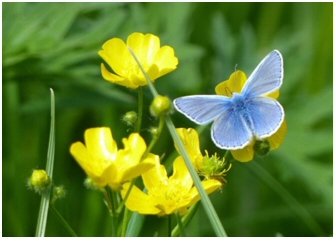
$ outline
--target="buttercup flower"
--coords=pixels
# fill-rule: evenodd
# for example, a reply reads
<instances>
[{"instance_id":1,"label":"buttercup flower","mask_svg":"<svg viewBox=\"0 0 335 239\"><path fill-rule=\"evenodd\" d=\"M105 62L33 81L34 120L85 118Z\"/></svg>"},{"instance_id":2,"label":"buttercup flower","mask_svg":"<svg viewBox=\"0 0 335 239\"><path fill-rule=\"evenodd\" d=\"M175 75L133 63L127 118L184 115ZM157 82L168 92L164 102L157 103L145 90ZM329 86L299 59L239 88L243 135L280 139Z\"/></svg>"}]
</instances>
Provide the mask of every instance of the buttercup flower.
<instances>
[{"instance_id":1,"label":"buttercup flower","mask_svg":"<svg viewBox=\"0 0 335 239\"><path fill-rule=\"evenodd\" d=\"M199 175L203 176L207 179L214 178L220 180L221 182L225 182L224 175L230 168L230 165L227 169L225 160L220 160L220 158L215 154L210 157L206 150L206 155L202 155L200 148L199 137L197 131L191 128L187 129L183 128L177 128L177 131L193 164ZM179 152L179 150L176 144L174 145Z\"/></svg>"},{"instance_id":2,"label":"buttercup flower","mask_svg":"<svg viewBox=\"0 0 335 239\"><path fill-rule=\"evenodd\" d=\"M160 40L157 36L150 34L143 35L145 34L135 32L129 36L126 43L122 40L118 38L114 38L109 40L103 44L102 49L98 53L107 63L113 70L115 74L108 71L103 63L101 66L102 74L103 78L113 83L128 87L134 89L140 86L147 85L147 82L139 66L129 51L128 46L132 49L141 64L153 83L158 78L176 69L178 63L178 59L174 54L174 49L169 46L160 47Z\"/></svg>"},{"instance_id":3,"label":"buttercup flower","mask_svg":"<svg viewBox=\"0 0 335 239\"><path fill-rule=\"evenodd\" d=\"M215 90L216 94L231 97L233 92L241 93L243 87L247 80L246 74L242 71L238 70L232 74L228 80L221 83L216 86ZM267 140L270 146L270 150L274 150L278 148L283 142L287 131L287 124L285 118L282 124L276 133L263 140ZM236 150L231 150L233 157L237 160L241 162L248 162L254 158L254 147L255 141L254 141L242 149ZM273 92L265 96L277 99L279 96L279 90Z\"/></svg>"},{"instance_id":4,"label":"buttercup flower","mask_svg":"<svg viewBox=\"0 0 335 239\"><path fill-rule=\"evenodd\" d=\"M174 171L172 176L168 177L165 167L160 164L159 157L155 156L156 163L154 168L142 174L144 184L148 191L146 194L134 185L125 204L130 211L135 211L141 214L155 214L161 216L179 211L180 215L184 215L188 212L188 208L199 200L201 199L197 189L193 185L193 181L181 156L174 161L173 168ZM208 194L218 189L221 185L219 181L212 179L211 180L203 181L202 185ZM121 192L123 199L129 189L130 183L123 184L123 189Z\"/></svg>"},{"instance_id":5,"label":"buttercup flower","mask_svg":"<svg viewBox=\"0 0 335 239\"><path fill-rule=\"evenodd\" d=\"M112 136L110 128L104 127L99 128L93 128L85 130L85 140L86 146L80 142L73 143L70 148L70 152L89 177L94 181L96 187L103 187L107 185L116 190L121 188L122 183L130 180L140 175L151 168L155 166L155 159L153 155L149 155L146 159L140 161L146 149L146 145L144 141L138 133L131 134L128 139L126 138L123 139L124 149L118 150L117 145Z\"/></svg>"}]
</instances>

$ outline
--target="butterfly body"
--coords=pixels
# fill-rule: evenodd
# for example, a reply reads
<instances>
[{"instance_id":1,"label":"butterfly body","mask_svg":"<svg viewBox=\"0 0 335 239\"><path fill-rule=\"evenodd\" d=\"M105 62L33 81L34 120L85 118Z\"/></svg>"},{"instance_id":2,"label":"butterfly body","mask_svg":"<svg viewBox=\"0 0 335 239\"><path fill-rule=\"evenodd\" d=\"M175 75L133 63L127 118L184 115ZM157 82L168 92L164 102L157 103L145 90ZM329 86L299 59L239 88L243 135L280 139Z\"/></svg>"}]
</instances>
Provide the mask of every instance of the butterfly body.
<instances>
[{"instance_id":1,"label":"butterfly body","mask_svg":"<svg viewBox=\"0 0 335 239\"><path fill-rule=\"evenodd\" d=\"M232 97L217 95L198 95L181 97L174 100L175 108L191 120L199 124L206 124L214 121L211 130L211 135L214 142L220 148L232 150L240 149L251 143L254 138L259 139L263 139L272 135L278 130L284 119L284 111L281 105L276 100L266 96L268 94L278 90L282 83L283 75L283 62L280 52L275 50L265 57L250 76L243 88L241 93L233 92Z\"/></svg>"}]
</instances>

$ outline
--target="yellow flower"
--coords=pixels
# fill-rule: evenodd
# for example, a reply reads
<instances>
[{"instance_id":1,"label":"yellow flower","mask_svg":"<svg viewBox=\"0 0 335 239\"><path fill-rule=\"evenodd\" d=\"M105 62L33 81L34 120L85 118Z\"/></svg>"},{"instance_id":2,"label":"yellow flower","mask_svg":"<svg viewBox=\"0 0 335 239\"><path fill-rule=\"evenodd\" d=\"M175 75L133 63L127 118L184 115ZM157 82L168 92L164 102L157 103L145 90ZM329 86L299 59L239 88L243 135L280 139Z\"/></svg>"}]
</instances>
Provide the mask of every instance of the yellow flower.
<instances>
[{"instance_id":1,"label":"yellow flower","mask_svg":"<svg viewBox=\"0 0 335 239\"><path fill-rule=\"evenodd\" d=\"M86 146L80 142L76 142L71 145L70 150L72 155L90 178L94 181L96 187L103 187L107 185L114 189L120 189L122 184L123 183L144 173L155 165L155 160L152 154L145 159L141 161L141 159L146 149L146 145L145 142L138 133L131 134L128 139L126 138L123 139L124 149L118 150L117 145L112 136L110 128L104 127L99 128L90 128L85 131L85 140Z\"/></svg>"},{"instance_id":2,"label":"yellow flower","mask_svg":"<svg viewBox=\"0 0 335 239\"><path fill-rule=\"evenodd\" d=\"M201 199L197 189L193 185L193 181L183 160L182 157L177 157L173 165L173 169L174 171L172 176L168 177L165 167L160 164L159 157L155 156L156 163L155 167L142 174L143 181L148 193L145 193L135 186L132 188L126 203L127 208L132 211L135 211L141 214L155 214L161 216L173 213L177 211L182 215L186 214L188 212L188 208L199 200ZM211 179L213 180L202 181L202 185L208 194L218 189L221 185L219 181ZM123 199L129 189L130 183L123 184L123 189L121 192Z\"/></svg>"},{"instance_id":3,"label":"yellow flower","mask_svg":"<svg viewBox=\"0 0 335 239\"><path fill-rule=\"evenodd\" d=\"M111 67L115 74L108 71L103 63L101 66L102 74L103 78L113 83L128 87L134 89L140 86L147 85L147 82L140 68L129 51L128 46L132 49L141 64L153 83L158 78L176 69L178 63L178 59L174 54L174 49L169 46L160 47L160 40L157 36L150 34L143 35L145 34L135 32L128 37L127 44L122 40L118 38L114 38L109 40L103 44L102 49L98 53L105 61Z\"/></svg>"},{"instance_id":4,"label":"yellow flower","mask_svg":"<svg viewBox=\"0 0 335 239\"><path fill-rule=\"evenodd\" d=\"M230 169L230 165L227 169L225 159L220 160L220 158L215 154L209 158L208 152L206 150L206 155L202 155L200 149L199 137L197 131L191 128L187 129L183 128L177 128L177 131L193 164L199 175L203 176L207 179L213 178L221 181L222 182L226 182L223 177L226 172ZM179 150L176 144L175 145L176 149Z\"/></svg>"},{"instance_id":5,"label":"yellow flower","mask_svg":"<svg viewBox=\"0 0 335 239\"><path fill-rule=\"evenodd\" d=\"M218 95L222 95L226 96L231 97L233 92L241 93L243 87L247 80L246 74L242 71L238 70L232 74L229 79L221 83L216 86L215 90ZM268 141L270 146L270 150L274 150L278 148L283 142L287 131L287 124L285 118L282 124L276 133L265 139L263 139ZM241 162L248 162L254 158L254 147L255 141L254 141L242 149L236 150L231 150L233 157L237 160ZM279 97L279 90L265 96L276 99Z\"/></svg>"}]
</instances>

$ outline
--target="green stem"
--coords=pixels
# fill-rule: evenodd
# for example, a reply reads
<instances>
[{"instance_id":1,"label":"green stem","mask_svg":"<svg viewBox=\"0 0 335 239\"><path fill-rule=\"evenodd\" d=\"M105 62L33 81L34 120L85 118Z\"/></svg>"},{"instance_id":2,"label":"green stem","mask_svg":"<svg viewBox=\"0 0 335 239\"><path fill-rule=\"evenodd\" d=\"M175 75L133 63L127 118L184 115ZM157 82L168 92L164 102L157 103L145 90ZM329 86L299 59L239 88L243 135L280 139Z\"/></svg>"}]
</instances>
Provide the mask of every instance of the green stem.
<instances>
[{"instance_id":1,"label":"green stem","mask_svg":"<svg viewBox=\"0 0 335 239\"><path fill-rule=\"evenodd\" d=\"M143 111L143 91L142 87L138 87L138 103L139 101L138 110L138 117L135 129L136 130L134 131L139 133L141 128L142 119Z\"/></svg>"},{"instance_id":2,"label":"green stem","mask_svg":"<svg viewBox=\"0 0 335 239\"><path fill-rule=\"evenodd\" d=\"M169 215L167 215L167 222L168 220L167 224L168 223L167 227L168 231L168 237L171 237L172 235L172 219L171 214Z\"/></svg>"},{"instance_id":3,"label":"green stem","mask_svg":"<svg viewBox=\"0 0 335 239\"><path fill-rule=\"evenodd\" d=\"M47 155L46 172L49 176L52 182L53 169L54 161L55 139L55 102L54 93L52 89L50 89L51 93L51 121L50 132L48 150ZM46 226L49 206L51 191L51 187L50 185L42 195L39 213L38 219L35 236L38 237L44 237L45 233Z\"/></svg>"},{"instance_id":4,"label":"green stem","mask_svg":"<svg viewBox=\"0 0 335 239\"><path fill-rule=\"evenodd\" d=\"M198 208L200 204L198 201L197 203L193 205L189 208L189 212L183 217L182 217L181 221L183 225L184 229L186 227L193 217ZM174 228L172 232L172 236L174 237L178 236L181 231L179 222L178 225Z\"/></svg>"},{"instance_id":5,"label":"green stem","mask_svg":"<svg viewBox=\"0 0 335 239\"><path fill-rule=\"evenodd\" d=\"M157 131L157 132L153 137L153 138L148 147L142 158L142 160L146 158L151 151L154 146L158 140L163 129L165 120L164 121L164 117L162 114L159 118L159 125Z\"/></svg>"},{"instance_id":6,"label":"green stem","mask_svg":"<svg viewBox=\"0 0 335 239\"><path fill-rule=\"evenodd\" d=\"M55 205L51 204L50 207L51 210L62 224L69 233L70 235L74 237L78 237L78 236L67 222L58 211L54 206Z\"/></svg>"},{"instance_id":7,"label":"green stem","mask_svg":"<svg viewBox=\"0 0 335 239\"><path fill-rule=\"evenodd\" d=\"M115 191L111 190L109 190L110 192L112 204L112 208L113 208L114 215L112 215L112 237L116 237L118 236L117 231L118 233L118 223L119 215L116 211L115 209L118 207L117 196Z\"/></svg>"},{"instance_id":8,"label":"green stem","mask_svg":"<svg viewBox=\"0 0 335 239\"><path fill-rule=\"evenodd\" d=\"M180 236L185 237L186 237L186 232L180 216L179 211L178 211L175 213L177 220L180 231ZM171 235L173 236L173 230Z\"/></svg>"},{"instance_id":9,"label":"green stem","mask_svg":"<svg viewBox=\"0 0 335 239\"><path fill-rule=\"evenodd\" d=\"M126 235L126 234L128 223L129 220L128 220L130 212L128 208L126 207L124 211L123 223L122 226L121 237L125 237Z\"/></svg>"}]
</instances>

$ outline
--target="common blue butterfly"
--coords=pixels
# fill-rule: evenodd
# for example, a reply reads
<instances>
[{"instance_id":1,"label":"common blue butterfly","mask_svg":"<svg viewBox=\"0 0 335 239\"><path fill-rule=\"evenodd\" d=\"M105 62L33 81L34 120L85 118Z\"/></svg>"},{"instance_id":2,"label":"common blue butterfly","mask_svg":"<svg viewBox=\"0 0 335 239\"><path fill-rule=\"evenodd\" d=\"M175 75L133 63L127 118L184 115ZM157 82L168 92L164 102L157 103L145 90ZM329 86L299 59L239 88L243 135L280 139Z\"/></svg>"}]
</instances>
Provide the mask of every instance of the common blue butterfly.
<instances>
[{"instance_id":1,"label":"common blue butterfly","mask_svg":"<svg viewBox=\"0 0 335 239\"><path fill-rule=\"evenodd\" d=\"M263 59L249 77L243 88L241 93L233 92L231 99L230 97L219 95L197 95L181 97L174 100L174 107L192 121L198 124L206 124L214 121L211 130L211 136L214 143L220 148L230 150L235 150L243 148L250 143L254 139L261 140L270 136L278 130L284 119L284 111L279 102L272 98L264 96L277 90L281 87L283 80L283 59L281 54L278 50L274 50Z\"/></svg>"}]
</instances>

